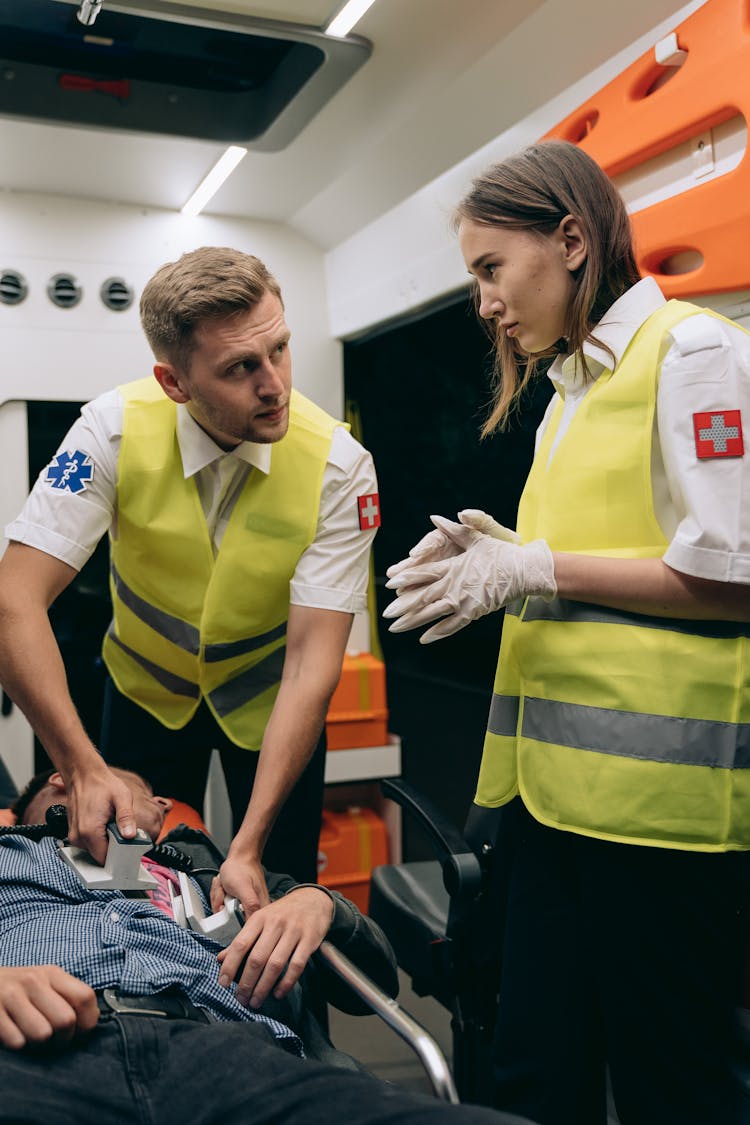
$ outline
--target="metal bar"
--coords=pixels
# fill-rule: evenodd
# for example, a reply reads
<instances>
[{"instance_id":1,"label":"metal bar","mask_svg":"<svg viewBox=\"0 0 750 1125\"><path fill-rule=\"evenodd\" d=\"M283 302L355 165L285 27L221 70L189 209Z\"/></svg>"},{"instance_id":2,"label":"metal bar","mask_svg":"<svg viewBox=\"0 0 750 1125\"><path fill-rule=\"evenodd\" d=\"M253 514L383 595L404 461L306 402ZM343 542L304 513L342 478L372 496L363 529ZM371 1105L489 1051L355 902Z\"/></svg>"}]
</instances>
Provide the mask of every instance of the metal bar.
<instances>
[{"instance_id":1,"label":"metal bar","mask_svg":"<svg viewBox=\"0 0 750 1125\"><path fill-rule=\"evenodd\" d=\"M457 1105L459 1100L449 1066L437 1043L421 1025L367 977L344 955L329 942L324 940L318 951L331 969L386 1023L415 1051L426 1071L436 1097Z\"/></svg>"}]
</instances>

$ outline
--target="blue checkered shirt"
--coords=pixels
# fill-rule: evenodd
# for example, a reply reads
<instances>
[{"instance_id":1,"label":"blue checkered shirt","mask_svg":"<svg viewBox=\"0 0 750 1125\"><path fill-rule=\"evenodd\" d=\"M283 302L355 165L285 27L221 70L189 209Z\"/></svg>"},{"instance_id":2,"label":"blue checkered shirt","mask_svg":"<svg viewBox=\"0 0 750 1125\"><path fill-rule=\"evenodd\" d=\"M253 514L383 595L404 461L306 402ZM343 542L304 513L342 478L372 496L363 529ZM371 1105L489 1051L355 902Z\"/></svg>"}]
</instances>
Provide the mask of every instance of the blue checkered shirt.
<instances>
[{"instance_id":1,"label":"blue checkered shirt","mask_svg":"<svg viewBox=\"0 0 750 1125\"><path fill-rule=\"evenodd\" d=\"M206 936L183 929L149 900L128 898L119 891L88 889L58 856L56 842L48 837L36 843L19 835L0 836L0 966L55 964L96 989L117 988L134 995L154 994L171 986L180 986L193 1003L223 1021L259 1021L266 1024L283 1047L302 1056L302 1042L289 1027L241 1005L234 996L234 985L227 989L218 984L219 966L215 956L221 947Z\"/></svg>"}]
</instances>

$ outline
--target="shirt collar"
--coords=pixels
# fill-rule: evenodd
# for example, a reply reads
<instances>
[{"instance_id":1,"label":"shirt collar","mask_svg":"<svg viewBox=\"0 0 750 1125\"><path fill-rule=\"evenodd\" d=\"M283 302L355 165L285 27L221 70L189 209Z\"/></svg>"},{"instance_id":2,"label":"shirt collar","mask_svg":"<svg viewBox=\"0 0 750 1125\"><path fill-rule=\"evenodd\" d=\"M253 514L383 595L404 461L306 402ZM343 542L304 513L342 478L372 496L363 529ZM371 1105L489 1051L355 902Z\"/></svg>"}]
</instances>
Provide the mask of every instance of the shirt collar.
<instances>
[{"instance_id":1,"label":"shirt collar","mask_svg":"<svg viewBox=\"0 0 750 1125\"><path fill-rule=\"evenodd\" d=\"M179 403L177 407L177 436L185 479L190 478L207 466L227 455L231 455L268 475L271 467L271 445L245 441L229 452L222 450L192 417L185 404Z\"/></svg>"},{"instance_id":2,"label":"shirt collar","mask_svg":"<svg viewBox=\"0 0 750 1125\"><path fill-rule=\"evenodd\" d=\"M649 316L666 303L665 299L655 280L649 276L640 280L613 303L593 330L593 335L614 354L616 367L635 334ZM558 356L547 372L560 394L580 389L587 382L578 355ZM611 357L604 348L586 340L582 348L592 375L597 379L603 370L613 366Z\"/></svg>"}]
</instances>

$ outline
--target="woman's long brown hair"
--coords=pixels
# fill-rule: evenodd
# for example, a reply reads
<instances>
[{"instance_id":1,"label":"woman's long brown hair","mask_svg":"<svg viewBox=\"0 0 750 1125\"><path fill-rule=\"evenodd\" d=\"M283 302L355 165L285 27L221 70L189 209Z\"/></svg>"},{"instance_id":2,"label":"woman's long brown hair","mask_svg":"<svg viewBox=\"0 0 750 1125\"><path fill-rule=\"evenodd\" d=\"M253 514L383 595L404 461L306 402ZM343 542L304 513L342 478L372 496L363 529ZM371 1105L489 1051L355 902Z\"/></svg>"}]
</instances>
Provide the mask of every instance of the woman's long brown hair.
<instances>
[{"instance_id":1,"label":"woman's long brown hair","mask_svg":"<svg viewBox=\"0 0 750 1125\"><path fill-rule=\"evenodd\" d=\"M537 143L493 166L473 181L471 189L455 209L453 224L456 230L463 219L490 226L497 225L549 235L568 214L578 220L586 239L587 259L574 275L576 290L569 308L565 335L566 351L579 353L584 372L589 373L581 348L585 340L600 344L592 331L607 309L640 278L635 258L631 226L624 201L601 167L576 145L558 140ZM482 437L505 425L521 393L537 371L538 360L550 353L526 354L513 339L508 339L495 321L487 321L487 329L495 347L494 396L491 411L482 429Z\"/></svg>"}]
</instances>

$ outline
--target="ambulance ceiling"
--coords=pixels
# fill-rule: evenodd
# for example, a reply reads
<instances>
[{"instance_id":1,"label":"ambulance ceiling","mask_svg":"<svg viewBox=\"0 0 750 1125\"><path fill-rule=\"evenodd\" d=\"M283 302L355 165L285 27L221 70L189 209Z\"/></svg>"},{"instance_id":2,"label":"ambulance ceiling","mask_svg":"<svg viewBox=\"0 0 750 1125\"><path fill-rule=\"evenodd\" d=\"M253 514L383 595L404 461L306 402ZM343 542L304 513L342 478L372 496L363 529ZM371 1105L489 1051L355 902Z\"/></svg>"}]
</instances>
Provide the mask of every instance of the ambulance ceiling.
<instances>
[{"instance_id":1,"label":"ambulance ceiling","mask_svg":"<svg viewBox=\"0 0 750 1125\"><path fill-rule=\"evenodd\" d=\"M590 0L377 0L345 41L323 35L323 28L341 5L337 0L150 0L104 0L95 22L86 28L75 17L81 0L0 0L0 190L46 193L177 210L230 141L250 148L247 157L209 206L213 213L285 222L325 248L334 246L524 117L683 7L673 0L632 0L626 5Z\"/></svg>"},{"instance_id":2,"label":"ambulance ceiling","mask_svg":"<svg viewBox=\"0 0 750 1125\"><path fill-rule=\"evenodd\" d=\"M155 14L153 7L115 0L77 12L80 0L0 0L0 51L6 79L0 83L0 112L81 126L240 143L260 150L277 151L287 146L370 55L367 41L324 36L317 27L188 6Z\"/></svg>"}]
</instances>

